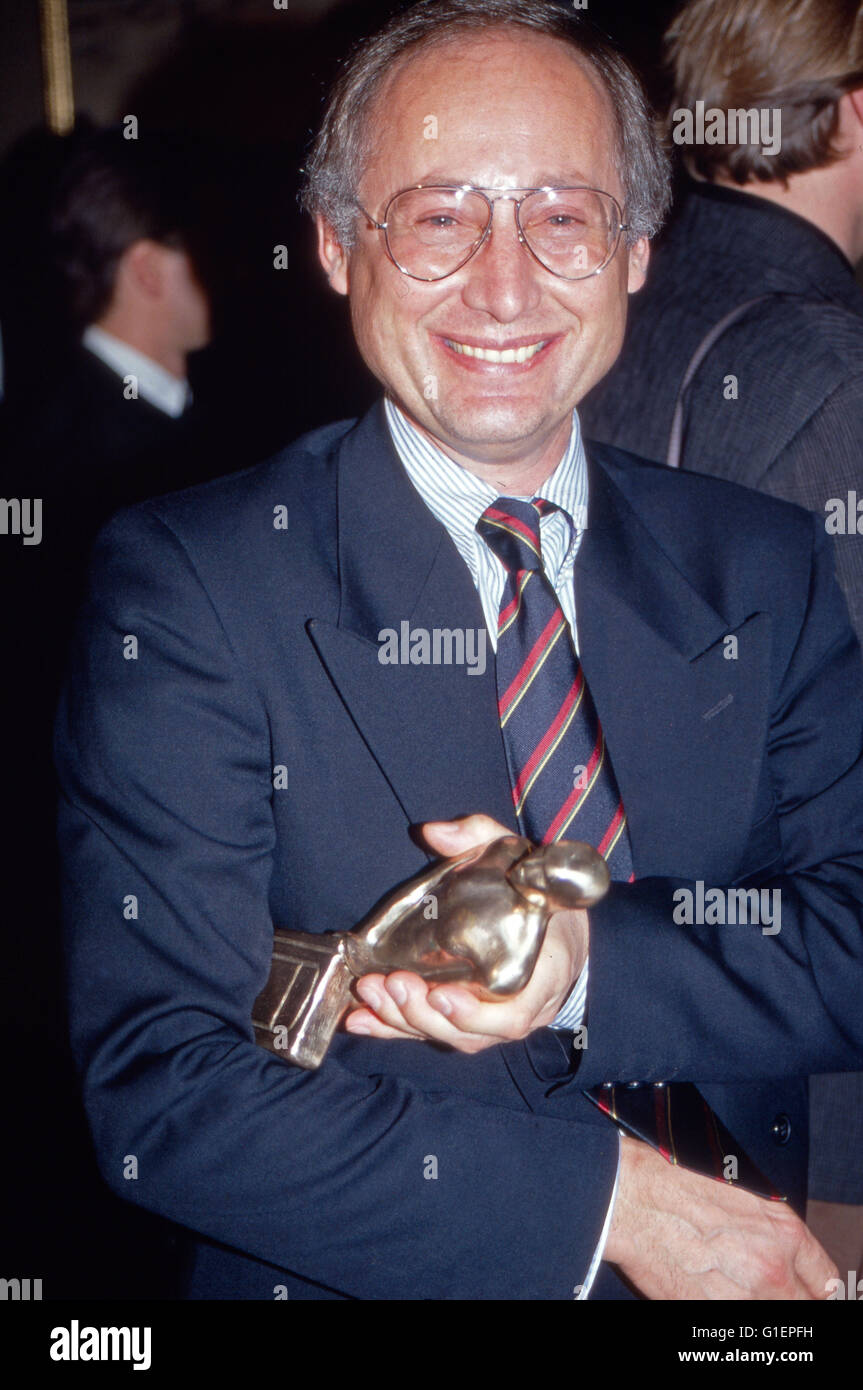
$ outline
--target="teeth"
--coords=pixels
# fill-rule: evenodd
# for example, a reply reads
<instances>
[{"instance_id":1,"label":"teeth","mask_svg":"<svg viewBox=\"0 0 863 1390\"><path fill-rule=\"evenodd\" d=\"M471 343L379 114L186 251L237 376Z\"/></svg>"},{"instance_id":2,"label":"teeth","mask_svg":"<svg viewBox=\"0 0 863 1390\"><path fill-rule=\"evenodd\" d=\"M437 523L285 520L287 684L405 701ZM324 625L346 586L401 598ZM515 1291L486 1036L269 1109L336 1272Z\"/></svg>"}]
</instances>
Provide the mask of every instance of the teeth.
<instances>
[{"instance_id":1,"label":"teeth","mask_svg":"<svg viewBox=\"0 0 863 1390\"><path fill-rule=\"evenodd\" d=\"M514 349L497 350L493 349L478 348L452 340L444 339L448 346L458 353L490 362L502 364L515 363L523 363L531 359L540 350L544 347L549 340L541 340L533 344L527 345Z\"/></svg>"}]
</instances>

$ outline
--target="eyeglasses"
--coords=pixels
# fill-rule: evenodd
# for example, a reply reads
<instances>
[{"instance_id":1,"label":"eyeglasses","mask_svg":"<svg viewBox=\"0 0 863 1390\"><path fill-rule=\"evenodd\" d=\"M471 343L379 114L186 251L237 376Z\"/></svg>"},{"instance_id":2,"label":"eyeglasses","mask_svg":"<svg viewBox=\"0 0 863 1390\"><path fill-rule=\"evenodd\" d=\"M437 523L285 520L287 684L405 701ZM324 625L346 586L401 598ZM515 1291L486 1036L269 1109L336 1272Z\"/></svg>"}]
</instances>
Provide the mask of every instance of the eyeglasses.
<instances>
[{"instance_id":1,"label":"eyeglasses","mask_svg":"<svg viewBox=\"0 0 863 1390\"><path fill-rule=\"evenodd\" d=\"M513 202L516 228L520 242L544 268L566 280L580 280L600 273L616 253L622 231L626 229L621 206L613 196L601 190L581 186L520 189L503 192L466 185L419 185L397 192L386 205L383 221L378 222L356 201L356 205L375 230L384 232L388 256L402 273L420 281L438 281L456 272L480 249L490 234L495 202L504 200Z\"/></svg>"}]
</instances>

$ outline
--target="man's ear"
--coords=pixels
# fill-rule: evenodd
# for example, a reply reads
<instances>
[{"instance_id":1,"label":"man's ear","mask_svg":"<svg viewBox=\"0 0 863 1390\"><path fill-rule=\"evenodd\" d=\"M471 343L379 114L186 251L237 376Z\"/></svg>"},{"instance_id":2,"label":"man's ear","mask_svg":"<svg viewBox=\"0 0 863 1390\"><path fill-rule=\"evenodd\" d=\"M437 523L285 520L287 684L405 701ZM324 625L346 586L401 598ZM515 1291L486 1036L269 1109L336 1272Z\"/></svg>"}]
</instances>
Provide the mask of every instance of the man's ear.
<instances>
[{"instance_id":1,"label":"man's ear","mask_svg":"<svg viewBox=\"0 0 863 1390\"><path fill-rule=\"evenodd\" d=\"M318 214L315 219L317 234L317 244L319 258L333 289L345 296L348 292L349 283L348 268L348 258L333 227L323 215Z\"/></svg>"},{"instance_id":2,"label":"man's ear","mask_svg":"<svg viewBox=\"0 0 863 1390\"><path fill-rule=\"evenodd\" d=\"M156 299L162 296L165 288L166 272L165 259L166 249L157 242L148 238L140 238L129 245L120 258L117 269L117 281L125 280L139 293L143 293L147 298Z\"/></svg>"},{"instance_id":3,"label":"man's ear","mask_svg":"<svg viewBox=\"0 0 863 1390\"><path fill-rule=\"evenodd\" d=\"M845 94L844 100L848 103L856 118L859 127L863 127L863 86ZM855 143L858 147L863 148L861 130L858 129Z\"/></svg>"},{"instance_id":4,"label":"man's ear","mask_svg":"<svg viewBox=\"0 0 863 1390\"><path fill-rule=\"evenodd\" d=\"M642 237L629 248L628 293L634 293L641 289L645 281L650 254L650 245L647 237Z\"/></svg>"}]
</instances>

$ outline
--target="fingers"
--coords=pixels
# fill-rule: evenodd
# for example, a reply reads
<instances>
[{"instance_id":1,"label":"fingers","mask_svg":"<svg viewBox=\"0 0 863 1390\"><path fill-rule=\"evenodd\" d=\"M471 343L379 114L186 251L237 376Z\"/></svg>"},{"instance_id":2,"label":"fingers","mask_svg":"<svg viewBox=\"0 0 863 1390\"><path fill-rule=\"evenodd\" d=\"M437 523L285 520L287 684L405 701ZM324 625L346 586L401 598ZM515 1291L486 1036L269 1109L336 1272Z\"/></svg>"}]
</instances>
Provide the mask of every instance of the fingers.
<instances>
[{"instance_id":1,"label":"fingers","mask_svg":"<svg viewBox=\"0 0 863 1390\"><path fill-rule=\"evenodd\" d=\"M472 1053L501 1042L524 1039L532 1029L551 1023L579 972L586 947L587 914L579 912L557 913L552 919L533 974L524 989L507 999L482 1000L467 986L454 983L432 986L411 971L396 971L389 975L369 974L357 981L356 993L368 1008L351 1013L345 1025L347 1032L380 1038L418 1037L445 1044L461 1052Z\"/></svg>"},{"instance_id":2,"label":"fingers","mask_svg":"<svg viewBox=\"0 0 863 1390\"><path fill-rule=\"evenodd\" d=\"M356 993L366 1007L357 1008L350 1013L345 1021L345 1029L352 1033L384 1038L412 1037L419 1038L425 1035L408 1024L386 987L386 978L378 973L362 977L357 984ZM424 991L426 987L419 977L413 977Z\"/></svg>"},{"instance_id":3,"label":"fingers","mask_svg":"<svg viewBox=\"0 0 863 1390\"><path fill-rule=\"evenodd\" d=\"M421 828L423 837L434 852L445 857L451 857L513 832L490 817L483 814L474 814L451 821L441 822L425 822Z\"/></svg>"},{"instance_id":4,"label":"fingers","mask_svg":"<svg viewBox=\"0 0 863 1390\"><path fill-rule=\"evenodd\" d=\"M357 994L368 1007L351 1013L345 1023L347 1031L377 1038L409 1037L442 1043L462 1052L474 1053L499 1041L499 1036L486 1033L481 1026L474 1026L473 1031L465 1031L460 1018L476 1019L472 1007L479 1003L464 987L447 986L445 992L441 989L429 989L428 983L410 972L400 971L386 977L379 975L364 976L357 984ZM493 1010L501 1006L493 1004L478 1007Z\"/></svg>"},{"instance_id":5,"label":"fingers","mask_svg":"<svg viewBox=\"0 0 863 1390\"><path fill-rule=\"evenodd\" d=\"M418 1040L418 1035L390 1027L381 1022L371 1010L359 1008L350 1013L347 1017L344 1024L345 1031L358 1036L392 1040L407 1039Z\"/></svg>"},{"instance_id":6,"label":"fingers","mask_svg":"<svg viewBox=\"0 0 863 1390\"><path fill-rule=\"evenodd\" d=\"M393 1026L399 1026L400 1020L408 1029L454 1046L462 1042L480 1038L495 1042L525 1036L531 1027L535 1010L526 990L510 999L490 1002L478 999L467 987L454 984L430 987L418 977L407 972L394 972L384 980L384 992L387 997L382 1004L381 1017Z\"/></svg>"}]
</instances>

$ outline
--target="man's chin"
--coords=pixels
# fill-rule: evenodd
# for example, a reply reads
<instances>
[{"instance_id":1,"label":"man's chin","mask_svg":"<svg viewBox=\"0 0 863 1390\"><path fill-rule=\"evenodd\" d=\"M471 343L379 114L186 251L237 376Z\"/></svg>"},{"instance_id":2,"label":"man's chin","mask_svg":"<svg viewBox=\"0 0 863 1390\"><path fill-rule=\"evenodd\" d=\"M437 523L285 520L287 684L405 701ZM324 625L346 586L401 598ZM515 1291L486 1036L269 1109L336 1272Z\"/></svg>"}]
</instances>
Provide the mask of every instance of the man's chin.
<instances>
[{"instance_id":1,"label":"man's chin","mask_svg":"<svg viewBox=\"0 0 863 1390\"><path fill-rule=\"evenodd\" d=\"M492 462L516 459L540 445L561 423L544 416L528 417L515 412L495 411L453 415L431 415L425 412L419 423L444 449L462 454L479 462Z\"/></svg>"}]
</instances>

